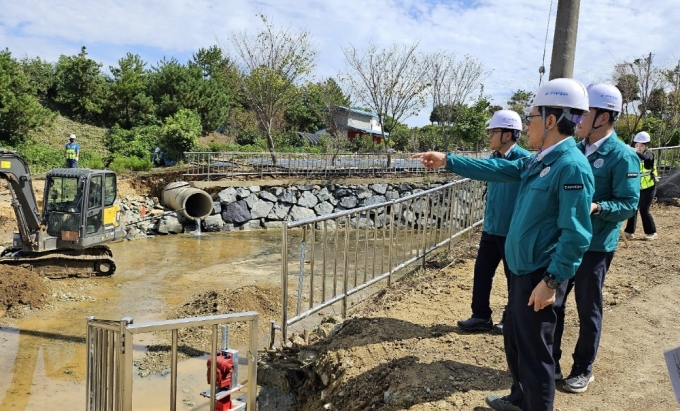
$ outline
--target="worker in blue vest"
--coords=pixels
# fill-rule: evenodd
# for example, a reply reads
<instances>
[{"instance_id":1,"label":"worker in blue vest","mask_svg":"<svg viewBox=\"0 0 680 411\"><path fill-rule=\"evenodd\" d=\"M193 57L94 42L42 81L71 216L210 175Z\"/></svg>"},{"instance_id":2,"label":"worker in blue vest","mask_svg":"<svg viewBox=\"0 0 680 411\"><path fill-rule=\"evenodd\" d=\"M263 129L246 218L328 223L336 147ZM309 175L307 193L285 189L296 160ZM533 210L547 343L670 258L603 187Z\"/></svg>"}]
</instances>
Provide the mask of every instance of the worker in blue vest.
<instances>
[{"instance_id":1,"label":"worker in blue vest","mask_svg":"<svg viewBox=\"0 0 680 411\"><path fill-rule=\"evenodd\" d=\"M506 357L513 381L509 396L487 395L486 402L492 409L506 411L548 411L553 409L555 389L555 368L552 345L556 321L555 308L557 289L566 286L569 279L573 277L590 242L592 229L590 215L594 186L594 178L588 161L578 149L573 135L582 115L589 111L587 89L577 80L560 78L549 81L538 90L529 114L525 116L528 143L538 154L512 161L497 159L475 159L435 152L419 153L412 157L421 159L426 168L442 167L465 177L495 182L521 182L505 245L505 256L512 274L503 334Z\"/></svg>"},{"instance_id":2,"label":"worker in blue vest","mask_svg":"<svg viewBox=\"0 0 680 411\"><path fill-rule=\"evenodd\" d=\"M645 235L645 240L651 241L657 239L657 233L655 223L650 211L651 205L656 193L656 183L658 176L658 172L655 163L653 154L649 149L651 138L647 132L642 131L636 134L634 138L635 148L639 163L640 181L640 193L639 210ZM637 219L637 211L628 221L624 230L624 234L628 240L632 240L636 229Z\"/></svg>"},{"instance_id":3,"label":"worker in blue vest","mask_svg":"<svg viewBox=\"0 0 680 411\"><path fill-rule=\"evenodd\" d=\"M79 159L80 147L78 143L76 143L76 134L70 134L69 139L69 143L65 144L65 148L66 168L77 168L77 164Z\"/></svg>"},{"instance_id":4,"label":"worker in blue vest","mask_svg":"<svg viewBox=\"0 0 680 411\"><path fill-rule=\"evenodd\" d=\"M567 297L573 288L579 319L579 334L573 355L573 363L570 374L564 381L564 391L578 393L585 392L594 378L593 365L598 349L602 329L603 299L602 293L606 275L618 244L622 222L635 214L640 196L640 183L638 159L633 150L617 137L614 126L622 107L622 95L615 86L607 84L594 84L588 87L590 109L576 129L582 140L577 147L586 157L591 167L595 180L595 191L591 208L592 240L574 277L569 280L564 296L557 296L563 303L556 308L557 318L553 349L556 368L556 379L562 379L560 361L562 353L561 346Z\"/></svg>"},{"instance_id":5,"label":"worker in blue vest","mask_svg":"<svg viewBox=\"0 0 680 411\"><path fill-rule=\"evenodd\" d=\"M464 321L458 321L458 325L462 330L470 332L479 331L489 331L493 329L492 312L490 305L490 295L494 276L498 266L502 260L508 288L511 273L505 260L505 243L515 202L519 188L519 183L497 183L489 182L487 189L487 198L484 219L484 228L482 232L477 257L475 261L471 307L472 311L472 317ZM492 157L509 160L514 160L531 155L528 151L518 146L517 142L520 137L522 129L522 122L519 115L515 111L509 110L499 110L494 113L487 128L489 141L489 148L494 151ZM502 332L504 312L501 320L495 327Z\"/></svg>"}]
</instances>

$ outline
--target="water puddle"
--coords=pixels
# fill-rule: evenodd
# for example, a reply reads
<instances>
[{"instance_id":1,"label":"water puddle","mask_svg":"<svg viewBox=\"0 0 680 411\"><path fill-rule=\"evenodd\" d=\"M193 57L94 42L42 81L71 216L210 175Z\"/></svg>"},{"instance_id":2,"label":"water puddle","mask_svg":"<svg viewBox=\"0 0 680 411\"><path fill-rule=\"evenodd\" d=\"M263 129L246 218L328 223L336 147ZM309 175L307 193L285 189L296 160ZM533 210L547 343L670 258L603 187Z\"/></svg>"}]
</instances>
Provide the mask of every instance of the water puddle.
<instances>
[{"instance_id":1,"label":"water puddle","mask_svg":"<svg viewBox=\"0 0 680 411\"><path fill-rule=\"evenodd\" d=\"M46 310L26 320L4 320L0 330L0 411L21 411L46 409L65 410L85 409L86 354L85 337L87 315L107 319L119 319L125 316L133 316L136 323L164 319L167 308L183 303L193 294L211 289L231 289L247 285L276 286L280 283L280 231L254 231L228 234L202 233L199 241L191 234L111 244L118 268L114 277L98 279L83 279L78 281L96 281L98 285L88 293L95 300L62 302L58 309ZM207 388L204 357L180 362L178 366L178 410L209 410L208 400L199 396L199 392ZM135 411L168 410L170 391L169 378L153 375L146 378L135 376L134 383L133 403ZM135 336L135 357L144 355L146 346L156 343L152 334ZM245 377L245 367L241 366L240 376Z\"/></svg>"}]
</instances>

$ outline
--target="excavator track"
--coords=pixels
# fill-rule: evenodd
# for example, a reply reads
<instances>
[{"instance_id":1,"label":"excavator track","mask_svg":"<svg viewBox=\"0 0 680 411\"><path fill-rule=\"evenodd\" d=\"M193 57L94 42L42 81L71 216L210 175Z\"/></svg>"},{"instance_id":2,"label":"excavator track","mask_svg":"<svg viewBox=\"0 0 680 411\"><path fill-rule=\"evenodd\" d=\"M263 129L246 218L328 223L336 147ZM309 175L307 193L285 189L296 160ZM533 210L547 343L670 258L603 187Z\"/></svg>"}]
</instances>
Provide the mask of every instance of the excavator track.
<instances>
[{"instance_id":1,"label":"excavator track","mask_svg":"<svg viewBox=\"0 0 680 411\"><path fill-rule=\"evenodd\" d=\"M97 246L81 250L63 250L44 252L32 252L11 248L4 250L0 256L0 264L20 266L37 272L41 275L51 279L58 279L74 277L80 278L99 277L107 277L113 275L116 269L110 248L106 246Z\"/></svg>"}]
</instances>

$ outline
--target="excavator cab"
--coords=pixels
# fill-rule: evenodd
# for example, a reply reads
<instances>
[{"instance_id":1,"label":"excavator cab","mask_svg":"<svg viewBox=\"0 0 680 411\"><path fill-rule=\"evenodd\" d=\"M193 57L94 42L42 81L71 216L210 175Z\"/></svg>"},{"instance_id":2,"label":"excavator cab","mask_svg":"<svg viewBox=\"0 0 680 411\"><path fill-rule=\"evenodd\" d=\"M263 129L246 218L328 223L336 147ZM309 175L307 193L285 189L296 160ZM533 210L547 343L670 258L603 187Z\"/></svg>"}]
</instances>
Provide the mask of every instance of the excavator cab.
<instances>
[{"instance_id":1,"label":"excavator cab","mask_svg":"<svg viewBox=\"0 0 680 411\"><path fill-rule=\"evenodd\" d=\"M119 205L115 204L117 188L117 181L115 172L104 170L76 169L53 169L46 175L43 205L43 220L47 227L47 234L55 239L55 249L82 249L105 243L120 238L124 235L124 228L121 222L121 209Z\"/></svg>"}]
</instances>

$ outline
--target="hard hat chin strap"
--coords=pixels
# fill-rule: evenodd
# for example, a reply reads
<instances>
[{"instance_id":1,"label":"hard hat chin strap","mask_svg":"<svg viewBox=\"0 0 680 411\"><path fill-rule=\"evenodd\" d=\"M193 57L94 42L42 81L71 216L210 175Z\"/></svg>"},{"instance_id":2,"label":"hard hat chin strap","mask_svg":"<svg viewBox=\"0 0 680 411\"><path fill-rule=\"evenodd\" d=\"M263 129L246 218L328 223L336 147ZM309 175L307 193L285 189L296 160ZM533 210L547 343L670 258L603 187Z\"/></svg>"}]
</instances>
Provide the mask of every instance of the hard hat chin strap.
<instances>
[{"instance_id":1,"label":"hard hat chin strap","mask_svg":"<svg viewBox=\"0 0 680 411\"><path fill-rule=\"evenodd\" d=\"M545 140L549 131L546 127L545 123L546 119L545 111L545 107L541 107L541 113L544 130L543 135L541 141L537 150L537 154L539 154L542 152L542 148ZM558 120L557 118L556 124L564 118L565 118L565 115L563 111L561 115Z\"/></svg>"},{"instance_id":2,"label":"hard hat chin strap","mask_svg":"<svg viewBox=\"0 0 680 411\"><path fill-rule=\"evenodd\" d=\"M587 135L584 139L584 141L586 145L590 145L589 140L593 131L600 128L604 126L604 124L599 126L595 126L595 121L596 123L597 119L604 111L598 108L597 110L596 108L596 113L594 118L592 122L591 128Z\"/></svg>"}]
</instances>

